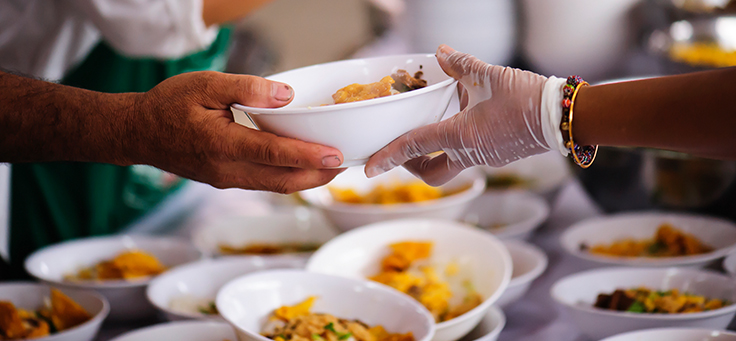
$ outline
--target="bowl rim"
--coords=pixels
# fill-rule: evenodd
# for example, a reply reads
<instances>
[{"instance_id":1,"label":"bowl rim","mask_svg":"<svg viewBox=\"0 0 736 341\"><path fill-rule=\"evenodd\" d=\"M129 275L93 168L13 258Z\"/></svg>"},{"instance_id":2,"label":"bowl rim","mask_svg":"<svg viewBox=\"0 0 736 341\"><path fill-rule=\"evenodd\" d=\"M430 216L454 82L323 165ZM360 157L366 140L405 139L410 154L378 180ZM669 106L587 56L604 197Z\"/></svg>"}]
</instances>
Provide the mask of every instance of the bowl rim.
<instances>
[{"instance_id":1,"label":"bowl rim","mask_svg":"<svg viewBox=\"0 0 736 341\"><path fill-rule=\"evenodd\" d=\"M247 229L241 225L253 223L253 220L262 225L268 225L274 219L279 219L282 217L287 217L296 216L301 209L306 210L309 214L310 225L315 222L314 216L317 215L323 216L317 221L324 224L325 230L329 230L331 234L330 238L317 243L321 245L327 242L338 235L339 231L324 215L317 207L298 206L294 208L281 208L275 211L260 215L254 215L250 216L246 215L238 216L237 215L220 217L208 224L204 224L193 229L190 236L190 241L199 252L204 256L208 258L247 257L262 257L266 259L274 259L298 257L307 257L313 253L313 251L306 251L278 254L265 254L255 255L237 254L224 254L207 246L203 240L210 236L215 236L212 230L221 229ZM241 220L243 224L237 226L225 223L233 220ZM213 238L220 242L222 238Z\"/></svg>"},{"instance_id":2,"label":"bowl rim","mask_svg":"<svg viewBox=\"0 0 736 341\"><path fill-rule=\"evenodd\" d=\"M507 289L512 287L519 286L529 283L535 280L545 272L549 263L549 259L542 249L530 243L520 240L505 240L504 242L509 252L513 248L532 255L536 261L535 266L527 272L519 276L515 277L512 276ZM513 255L512 257L512 263L513 261Z\"/></svg>"},{"instance_id":3,"label":"bowl rim","mask_svg":"<svg viewBox=\"0 0 736 341\"><path fill-rule=\"evenodd\" d=\"M415 213L425 211L429 208L434 209L444 208L458 203L472 200L480 196L484 193L486 184L485 179L481 173L473 170L466 172L471 187L456 193L436 199L419 202L409 203L400 203L387 205L383 204L352 204L340 202L334 200L330 203L324 203L320 200L313 200L312 195L303 196L301 192L298 195L310 205L322 209L338 212L353 214L369 214L393 212L410 213ZM308 190L310 194L318 190L328 190L326 186Z\"/></svg>"},{"instance_id":4,"label":"bowl rim","mask_svg":"<svg viewBox=\"0 0 736 341\"><path fill-rule=\"evenodd\" d=\"M226 256L215 258L207 258L173 267L160 275L153 278L146 288L146 298L157 309L167 314L187 319L207 321L223 321L220 315L207 315L181 312L172 310L169 306L158 304L158 300L153 299L153 291L159 286L165 286L164 282L171 278L176 278L183 274L190 272L197 272L196 269L204 268L204 274L211 269L213 265L225 267L228 266L248 266L257 267L257 263L261 263L267 268L263 269L256 268L242 275L259 271L268 270L270 266L277 264L290 265L295 265L302 261L295 258L283 258L265 259L259 256ZM213 302L216 298L216 293Z\"/></svg>"},{"instance_id":5,"label":"bowl rim","mask_svg":"<svg viewBox=\"0 0 736 341\"><path fill-rule=\"evenodd\" d=\"M736 252L732 252L724 258L724 260L722 266L727 273L734 277L736 277Z\"/></svg>"},{"instance_id":6,"label":"bowl rim","mask_svg":"<svg viewBox=\"0 0 736 341\"><path fill-rule=\"evenodd\" d=\"M600 341L611 341L620 337L628 337L645 334L668 331L677 332L683 332L688 331L701 332L710 334L716 332L729 336L736 336L735 332L727 330L721 330L713 328L702 328L674 327L664 328L652 328L637 330L629 331L610 336Z\"/></svg>"},{"instance_id":7,"label":"bowl rim","mask_svg":"<svg viewBox=\"0 0 736 341\"><path fill-rule=\"evenodd\" d=\"M323 106L288 108L284 107L276 108L262 108L247 106L237 103L232 104L231 107L237 110L242 111L248 114L265 115L274 114L287 115L298 114L323 113L383 104L403 99L417 96L449 86L458 82L451 77L447 76L449 78L423 88L394 95L354 102ZM407 54L383 56L342 60L311 65L281 72L265 77L270 80L286 73L303 71L323 67L328 65L345 64L395 58L432 58L436 58L435 54L417 53L412 54Z\"/></svg>"},{"instance_id":8,"label":"bowl rim","mask_svg":"<svg viewBox=\"0 0 736 341\"><path fill-rule=\"evenodd\" d=\"M505 327L507 320L506 316L502 309L495 305L492 305L488 310L486 314L482 317L481 321L489 317L496 321L496 325L494 329L490 332L479 337L473 340L466 340L469 341L473 341L484 340L490 338L497 337L502 331ZM466 336L464 336L457 341L464 341ZM468 333L472 332L472 330Z\"/></svg>"},{"instance_id":9,"label":"bowl rim","mask_svg":"<svg viewBox=\"0 0 736 341\"><path fill-rule=\"evenodd\" d=\"M562 285L581 277L595 276L605 273L618 273L616 272L638 273L645 272L650 274L653 272L665 273L674 271L680 273L694 273L733 282L732 278L716 271L704 269L694 269L678 267L657 268L635 267L607 267L593 269L570 274L559 279L550 287L550 295L555 302L569 309L596 315L608 316L618 318L664 321L695 320L719 316L736 312L736 303L717 309L702 312L669 314L650 314L625 312L606 310L589 306L583 306L579 304L569 303L557 293Z\"/></svg>"},{"instance_id":10,"label":"bowl rim","mask_svg":"<svg viewBox=\"0 0 736 341\"><path fill-rule=\"evenodd\" d=\"M101 325L110 313L110 305L108 301L104 296L97 292L92 290L85 290L77 288L60 288L63 289L67 289L81 295L85 295L93 297L102 303L102 307L98 313L94 315L91 319L79 325L63 331L54 333L44 337L34 338L33 340L43 341L46 340L64 335L68 336L70 334L84 327L91 327L95 325ZM9 281L0 283L0 290L4 287L29 287L45 289L49 290L56 286L45 283L26 281Z\"/></svg>"},{"instance_id":11,"label":"bowl rim","mask_svg":"<svg viewBox=\"0 0 736 341\"><path fill-rule=\"evenodd\" d=\"M219 310L220 302L224 300L225 295L228 291L232 291L241 282L249 280L253 277L266 276L294 276L296 279L299 276L317 276L347 283L353 286L359 286L376 290L386 295L391 296L398 300L403 300L415 309L417 313L421 314L428 326L427 335L421 339L415 341L430 341L434 336L437 328L431 313L420 303L407 295L405 295L398 291L382 284L365 280L361 280L320 273L307 271L303 269L272 269L243 275L232 280L222 287L218 292L216 300L216 304ZM228 322L234 329L239 330L260 341L271 341L259 333L251 331L238 325L227 316L221 313L222 318Z\"/></svg>"},{"instance_id":12,"label":"bowl rim","mask_svg":"<svg viewBox=\"0 0 736 341\"><path fill-rule=\"evenodd\" d=\"M497 237L492 234L467 224L458 221L438 219L407 218L403 219L388 220L365 225L345 232L324 245L335 244L355 234L367 233L376 228L381 228L385 225L389 226L399 224L411 226L426 224L432 226L442 226L442 228L464 229L468 232L477 234L477 238L486 238L487 241L495 245L500 251L506 268L502 276L501 282L497 290L489 296L485 298L481 304L459 316L449 320L437 323L435 322L437 329L448 328L456 324L460 324L486 310L496 302L508 288L511 277L513 266L510 254L504 243ZM317 272L313 270L315 257L324 249L320 247L308 261L305 270L311 272ZM396 290L389 286L375 282L377 284L392 290Z\"/></svg>"},{"instance_id":13,"label":"bowl rim","mask_svg":"<svg viewBox=\"0 0 736 341\"><path fill-rule=\"evenodd\" d=\"M155 236L132 234L125 234L123 235L102 236L86 237L65 241L55 244L49 245L33 252L24 262L25 270L33 277L45 282L58 286L72 288L101 289L127 288L147 286L155 276L150 276L131 281L123 280L89 281L66 281L63 279L54 279L44 275L31 266L38 258L42 258L47 253L71 247L75 248L89 244L101 242L114 242L127 239L174 243L187 248L198 256L187 263L195 262L202 259L202 254L188 239L177 236ZM171 268L166 268L165 272Z\"/></svg>"},{"instance_id":14,"label":"bowl rim","mask_svg":"<svg viewBox=\"0 0 736 341\"><path fill-rule=\"evenodd\" d=\"M493 197L511 200L516 204L520 206L531 207L534 213L526 219L520 221L506 226L498 232L494 232L491 228L478 226L481 229L493 234L499 238L506 240L511 240L532 232L541 227L549 217L551 210L550 205L539 194L528 191L487 191L473 200L482 200L487 197ZM469 208L465 213L466 214L470 212Z\"/></svg>"},{"instance_id":15,"label":"bowl rim","mask_svg":"<svg viewBox=\"0 0 736 341\"><path fill-rule=\"evenodd\" d=\"M185 327L191 326L200 328L204 325L207 325L219 328L222 327L226 327L233 331L234 336L236 334L231 325L225 321L211 320L201 320L169 321L131 330L119 335L109 341L116 341L125 339L125 338L137 336L143 334L148 333L154 330L167 329L175 328L184 326Z\"/></svg>"},{"instance_id":16,"label":"bowl rim","mask_svg":"<svg viewBox=\"0 0 736 341\"><path fill-rule=\"evenodd\" d=\"M631 218L644 219L652 217L660 217L664 220L669 218L680 219L696 219L733 226L736 236L736 223L721 218L705 215L664 211L640 211L638 212L626 212L594 217L582 220L569 226L560 236L558 240L564 250L577 258L598 263L614 265L660 267L681 266L702 264L722 258L736 251L736 243L716 249L708 253L686 256L653 258L639 257L620 257L596 255L579 250L579 246L572 245L572 235L579 230L590 228L591 224L596 224L606 221Z\"/></svg>"}]
</instances>

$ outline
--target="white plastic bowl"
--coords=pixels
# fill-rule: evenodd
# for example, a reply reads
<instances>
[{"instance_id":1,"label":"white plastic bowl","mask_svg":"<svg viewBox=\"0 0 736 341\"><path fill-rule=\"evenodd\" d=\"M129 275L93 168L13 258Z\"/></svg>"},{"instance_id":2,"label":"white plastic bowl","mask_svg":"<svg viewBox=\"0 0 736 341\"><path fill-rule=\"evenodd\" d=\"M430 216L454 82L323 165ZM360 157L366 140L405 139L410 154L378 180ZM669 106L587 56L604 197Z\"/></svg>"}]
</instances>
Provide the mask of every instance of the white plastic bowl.
<instances>
[{"instance_id":1,"label":"white plastic bowl","mask_svg":"<svg viewBox=\"0 0 736 341\"><path fill-rule=\"evenodd\" d=\"M491 306L485 316L483 317L478 325L459 341L496 341L498 338L506 323L506 319L505 315L501 309L495 306Z\"/></svg>"},{"instance_id":2,"label":"white plastic bowl","mask_svg":"<svg viewBox=\"0 0 736 341\"><path fill-rule=\"evenodd\" d=\"M247 113L248 117L238 112L234 113L235 121L245 125L249 117L253 124L260 129L278 135L326 145L339 149L345 158L341 167L346 167L364 164L370 156L396 138L412 129L439 121L445 111L456 88L454 80L445 74L433 54L410 54L341 61L315 65L284 72L266 78L287 83L294 89L294 100L287 106L275 109L257 108L234 104L233 109ZM400 94L358 102L321 106L333 103L331 95L341 88L354 83L374 83L398 70L403 68L412 74L421 69L428 83L427 87Z\"/></svg>"},{"instance_id":3,"label":"white plastic bowl","mask_svg":"<svg viewBox=\"0 0 736 341\"><path fill-rule=\"evenodd\" d=\"M499 192L495 191L485 193L473 201L463 215L463 222L478 226L502 239L518 239L527 240L538 227L546 221L550 212L549 206L546 201L539 196L528 192Z\"/></svg>"},{"instance_id":4,"label":"white plastic bowl","mask_svg":"<svg viewBox=\"0 0 736 341\"><path fill-rule=\"evenodd\" d=\"M685 268L605 268L587 271L571 275L558 280L551 289L552 298L566 309L571 318L583 333L596 340L620 333L648 328L687 327L718 329L724 329L729 323L736 313L736 304L705 312L681 314L648 314L612 311L592 307L598 294L605 293L609 294L615 290L643 286L658 290L678 289L683 292L687 292L713 298L727 299L731 302L736 302L736 284L732 278L715 272Z\"/></svg>"},{"instance_id":5,"label":"white plastic bowl","mask_svg":"<svg viewBox=\"0 0 736 341\"><path fill-rule=\"evenodd\" d=\"M230 325L224 322L208 321L179 321L155 325L128 332L110 341L157 341L161 340L184 341L221 341L226 340L233 341L237 340L235 332Z\"/></svg>"},{"instance_id":6,"label":"white plastic bowl","mask_svg":"<svg viewBox=\"0 0 736 341\"><path fill-rule=\"evenodd\" d=\"M324 244L338 234L337 230L328 222L320 211L303 207L294 207L265 215L255 216L232 216L224 217L198 229L192 234L192 240L196 247L206 256L220 256L219 245L224 244L236 246L243 246L255 243L272 243L276 244L287 243ZM268 259L297 256L308 257L312 252L300 253L267 256Z\"/></svg>"},{"instance_id":7,"label":"white plastic bowl","mask_svg":"<svg viewBox=\"0 0 736 341\"><path fill-rule=\"evenodd\" d=\"M269 339L260 334L264 323L274 310L283 305L292 305L300 302L311 296L318 296L312 308L313 312L329 313L339 318L358 319L371 326L382 325L388 331L394 333L412 332L417 341L428 341L432 339L435 329L432 316L423 306L408 296L377 283L297 270L270 270L243 276L228 283L218 293L216 303L220 313L236 330L239 340L268 341Z\"/></svg>"},{"instance_id":8,"label":"white plastic bowl","mask_svg":"<svg viewBox=\"0 0 736 341\"><path fill-rule=\"evenodd\" d=\"M485 299L481 305L466 313L448 321L438 323L434 341L443 341L456 340L465 335L477 325L491 305L495 303L507 287L511 277L512 269L511 257L502 242L492 235L471 226L451 221L419 219L405 219L372 224L347 232L327 243L310 258L307 264L308 271L364 280L379 271L381 259L388 253L388 244L409 240L425 240L434 242L432 259L441 262L456 261L470 269L471 281L478 291Z\"/></svg>"},{"instance_id":9,"label":"white plastic bowl","mask_svg":"<svg viewBox=\"0 0 736 341\"><path fill-rule=\"evenodd\" d=\"M563 233L560 240L564 249L571 254L579 258L599 263L632 266L657 267L684 266L704 266L725 256L736 249L736 224L722 219L695 215L667 213L647 212L643 213L626 213L585 220L570 227ZM713 247L714 251L699 255L676 257L648 258L644 257L620 257L596 255L581 249L581 245L585 244L590 247L599 244L610 244L617 240L629 238L640 239L650 239L654 237L657 229L662 223L669 223L678 230L689 233L695 236L701 241Z\"/></svg>"},{"instance_id":10,"label":"white plastic bowl","mask_svg":"<svg viewBox=\"0 0 736 341\"><path fill-rule=\"evenodd\" d=\"M220 288L231 280L246 274L267 269L286 268L301 268L304 264L302 260L283 258L266 260L262 257L252 256L254 257L225 257L217 259L208 259L183 265L170 270L152 280L148 287L146 292L148 300L169 320L202 319L212 319L221 320L220 315L207 315L196 312L183 311L172 308L172 300L181 297L187 296L198 299L215 301L216 295Z\"/></svg>"},{"instance_id":11,"label":"white plastic bowl","mask_svg":"<svg viewBox=\"0 0 736 341\"><path fill-rule=\"evenodd\" d=\"M649 341L656 340L679 341L731 341L736 340L736 333L721 330L690 328L658 328L624 333L607 338L600 341Z\"/></svg>"},{"instance_id":12,"label":"white plastic bowl","mask_svg":"<svg viewBox=\"0 0 736 341\"><path fill-rule=\"evenodd\" d=\"M723 265L723 267L731 276L736 277L736 253L731 253L731 254L727 256L724 260Z\"/></svg>"},{"instance_id":13,"label":"white plastic bowl","mask_svg":"<svg viewBox=\"0 0 736 341\"><path fill-rule=\"evenodd\" d=\"M110 310L108 302L100 295L94 292L70 289L60 288L58 289L75 301L91 315L92 319L80 325L61 332L54 333L49 336L32 339L39 341L92 341L97 334L103 321L104 321ZM0 283L0 300L11 301L16 307L34 311L44 305L44 300L50 297L50 287L44 284L25 282L11 282L9 283Z\"/></svg>"},{"instance_id":14,"label":"white plastic bowl","mask_svg":"<svg viewBox=\"0 0 736 341\"><path fill-rule=\"evenodd\" d=\"M542 196L551 204L562 186L573 177L566 158L554 151L543 153L513 162L505 166L497 168L484 166L480 168L490 177L498 175L514 175L529 182L527 186L519 188L513 188L512 191L531 191ZM495 191L497 190L489 186L488 191Z\"/></svg>"},{"instance_id":15,"label":"white plastic bowl","mask_svg":"<svg viewBox=\"0 0 736 341\"><path fill-rule=\"evenodd\" d=\"M533 281L541 275L546 269L548 265L548 258L542 250L531 244L520 241L510 240L504 242L511 256L513 267L512 277L507 288L496 303L496 305L502 308L507 306L523 297L529 289Z\"/></svg>"},{"instance_id":16,"label":"white plastic bowl","mask_svg":"<svg viewBox=\"0 0 736 341\"><path fill-rule=\"evenodd\" d=\"M361 226L382 221L409 218L418 218L456 220L460 218L472 201L483 193L485 186L483 173L475 169L466 170L444 185L439 187L444 190L451 191L467 186L471 187L454 194L434 200L412 203L386 205L376 204L353 204L338 202L334 200L329 190L330 186L337 188L353 188L360 192L366 193L380 184L390 185L397 182L405 182L420 181L410 173L401 167L396 168L377 177L368 179L363 172L363 167L353 167L340 174L328 185L300 192L300 196L311 205L322 210L327 218L341 230L346 231Z\"/></svg>"},{"instance_id":17,"label":"white plastic bowl","mask_svg":"<svg viewBox=\"0 0 736 341\"><path fill-rule=\"evenodd\" d=\"M200 259L200 253L187 241L179 238L165 237L131 236L96 237L80 239L49 246L35 252L25 260L25 268L31 275L43 281L57 286L73 288L93 289L100 293L109 301L111 309L109 319L119 321L142 319L154 315L157 310L147 301L145 291L151 278L132 281L117 280L109 281L66 281L63 276L74 273L83 267L93 266L101 261L113 258L124 250L140 249L153 254L164 266L171 267Z\"/></svg>"}]
</instances>

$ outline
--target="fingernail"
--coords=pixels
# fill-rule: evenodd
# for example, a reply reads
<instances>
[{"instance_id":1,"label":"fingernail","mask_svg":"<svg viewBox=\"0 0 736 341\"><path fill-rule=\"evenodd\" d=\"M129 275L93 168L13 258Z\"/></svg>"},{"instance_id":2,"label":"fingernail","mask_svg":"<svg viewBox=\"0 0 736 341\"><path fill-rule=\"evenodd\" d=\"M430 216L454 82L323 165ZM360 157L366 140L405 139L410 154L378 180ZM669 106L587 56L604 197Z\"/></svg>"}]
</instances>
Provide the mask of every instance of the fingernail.
<instances>
[{"instance_id":1,"label":"fingernail","mask_svg":"<svg viewBox=\"0 0 736 341\"><path fill-rule=\"evenodd\" d=\"M280 101L287 102L292 98L293 94L293 89L289 85L276 82L272 82L272 94L275 99Z\"/></svg>"},{"instance_id":2,"label":"fingernail","mask_svg":"<svg viewBox=\"0 0 736 341\"><path fill-rule=\"evenodd\" d=\"M322 160L322 165L326 167L337 167L339 166L343 163L337 155L331 155L324 157Z\"/></svg>"},{"instance_id":3,"label":"fingernail","mask_svg":"<svg viewBox=\"0 0 736 341\"><path fill-rule=\"evenodd\" d=\"M366 175L368 178L372 178L376 176L380 175L386 172L386 170L376 166L375 166L365 170Z\"/></svg>"}]
</instances>

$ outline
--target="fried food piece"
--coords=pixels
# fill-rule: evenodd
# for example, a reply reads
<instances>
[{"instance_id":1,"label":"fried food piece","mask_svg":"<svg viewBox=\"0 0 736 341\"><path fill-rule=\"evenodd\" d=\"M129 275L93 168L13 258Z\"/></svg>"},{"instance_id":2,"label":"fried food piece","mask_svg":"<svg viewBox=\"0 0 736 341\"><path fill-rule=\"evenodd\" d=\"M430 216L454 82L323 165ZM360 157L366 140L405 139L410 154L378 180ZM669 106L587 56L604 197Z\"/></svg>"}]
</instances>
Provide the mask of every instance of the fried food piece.
<instances>
[{"instance_id":1,"label":"fried food piece","mask_svg":"<svg viewBox=\"0 0 736 341\"><path fill-rule=\"evenodd\" d=\"M391 76L386 76L376 83L362 84L354 83L338 90L332 97L335 103L338 104L359 101L392 95L392 84L395 82Z\"/></svg>"},{"instance_id":2,"label":"fried food piece","mask_svg":"<svg viewBox=\"0 0 736 341\"><path fill-rule=\"evenodd\" d=\"M165 267L151 254L138 250L133 250L120 254L112 260L114 266L120 270L124 279L132 279L160 274L165 271Z\"/></svg>"},{"instance_id":3,"label":"fried food piece","mask_svg":"<svg viewBox=\"0 0 736 341\"><path fill-rule=\"evenodd\" d=\"M713 248L703 243L694 236L688 233L680 231L669 224L665 223L659 226L653 239L636 240L632 239L622 239L608 245L602 244L594 245L589 252L602 255L628 257L668 257L687 256L701 254L713 251Z\"/></svg>"},{"instance_id":4,"label":"fried food piece","mask_svg":"<svg viewBox=\"0 0 736 341\"><path fill-rule=\"evenodd\" d=\"M310 296L304 301L295 305L291 306L283 306L279 308L274 311L274 317L287 321L296 318L296 317L308 315L313 304L316 299L316 296Z\"/></svg>"},{"instance_id":5,"label":"fried food piece","mask_svg":"<svg viewBox=\"0 0 736 341\"><path fill-rule=\"evenodd\" d=\"M92 318L90 314L76 302L59 290L52 288L50 297L51 303L51 320L57 330L62 331L79 325L90 320Z\"/></svg>"},{"instance_id":6,"label":"fried food piece","mask_svg":"<svg viewBox=\"0 0 736 341\"><path fill-rule=\"evenodd\" d=\"M411 203L438 199L445 196L454 194L458 192L456 191L446 193L442 189L430 186L421 181L413 181L406 183L397 183L389 185L378 185L365 195L362 195L353 189L347 188L339 188L329 187L330 192L335 201L346 203L361 204L382 204L386 205L390 204ZM468 188L470 187L462 187L459 192Z\"/></svg>"},{"instance_id":7,"label":"fried food piece","mask_svg":"<svg viewBox=\"0 0 736 341\"><path fill-rule=\"evenodd\" d=\"M395 81L392 86L396 90L400 92L405 92L422 88L427 86L427 81L420 78L424 75L422 71L417 71L413 77L406 70L400 69L390 76Z\"/></svg>"},{"instance_id":8,"label":"fried food piece","mask_svg":"<svg viewBox=\"0 0 736 341\"><path fill-rule=\"evenodd\" d=\"M18 311L12 302L6 301L0 301L0 330L2 330L3 336L8 340L23 338L26 334L26 329L23 324L23 321Z\"/></svg>"}]
</instances>

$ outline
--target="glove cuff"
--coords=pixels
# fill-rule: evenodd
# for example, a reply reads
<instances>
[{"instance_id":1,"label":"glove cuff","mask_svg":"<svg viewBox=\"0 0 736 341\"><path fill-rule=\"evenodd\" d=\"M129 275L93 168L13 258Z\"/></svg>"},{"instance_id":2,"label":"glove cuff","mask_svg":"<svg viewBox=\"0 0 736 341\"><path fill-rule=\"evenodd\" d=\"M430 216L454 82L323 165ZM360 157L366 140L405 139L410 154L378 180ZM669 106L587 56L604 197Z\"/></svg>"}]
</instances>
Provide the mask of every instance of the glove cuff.
<instances>
[{"instance_id":1,"label":"glove cuff","mask_svg":"<svg viewBox=\"0 0 736 341\"><path fill-rule=\"evenodd\" d=\"M562 133L559 127L562 117L562 108L561 104L563 97L562 87L566 84L566 78L559 78L552 76L547 79L542 91L541 106L541 120L543 133L545 141L549 149L559 151L564 157L568 156L569 150L565 147Z\"/></svg>"}]
</instances>

